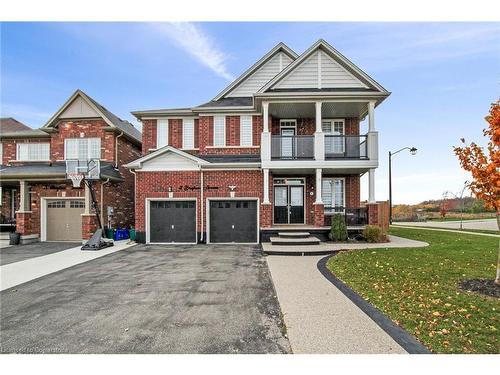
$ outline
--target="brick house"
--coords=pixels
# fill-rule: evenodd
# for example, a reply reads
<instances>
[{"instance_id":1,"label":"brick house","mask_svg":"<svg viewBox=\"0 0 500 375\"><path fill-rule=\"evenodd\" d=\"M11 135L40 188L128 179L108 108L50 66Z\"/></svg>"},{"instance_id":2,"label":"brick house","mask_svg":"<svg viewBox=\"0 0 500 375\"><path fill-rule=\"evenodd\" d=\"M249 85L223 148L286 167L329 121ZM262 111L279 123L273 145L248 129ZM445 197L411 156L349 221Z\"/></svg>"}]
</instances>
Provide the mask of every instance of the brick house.
<instances>
[{"instance_id":1,"label":"brick house","mask_svg":"<svg viewBox=\"0 0 500 375\"><path fill-rule=\"evenodd\" d=\"M2 159L0 173L0 181L2 188L2 213L7 221L15 219L16 231L20 233L22 242L45 241L63 241L88 239L98 226L95 213L91 207L90 195L87 187L74 188L66 178L66 159L100 159L100 179L94 183L96 198L101 211L104 225L110 224L114 227L127 227L134 224L134 175L122 165L139 158L141 147L141 134L132 124L119 118L83 92L78 89L41 129L23 129L4 131L0 135Z\"/></svg>"},{"instance_id":2,"label":"brick house","mask_svg":"<svg viewBox=\"0 0 500 375\"><path fill-rule=\"evenodd\" d=\"M374 110L390 93L326 42L320 39L300 56L281 42L209 102L192 108L146 110L131 112L143 124L142 157L125 166L136 173L136 189L135 216L138 241L149 243L201 243L255 243L268 240L270 235L288 228L305 229L325 238L333 213L343 214L349 228L360 228L368 223L379 224L379 210L375 201L374 176L378 163L378 134L375 129ZM369 174L369 200L365 206L360 203L360 175ZM368 117L368 128L361 133L360 122Z\"/></svg>"}]
</instances>

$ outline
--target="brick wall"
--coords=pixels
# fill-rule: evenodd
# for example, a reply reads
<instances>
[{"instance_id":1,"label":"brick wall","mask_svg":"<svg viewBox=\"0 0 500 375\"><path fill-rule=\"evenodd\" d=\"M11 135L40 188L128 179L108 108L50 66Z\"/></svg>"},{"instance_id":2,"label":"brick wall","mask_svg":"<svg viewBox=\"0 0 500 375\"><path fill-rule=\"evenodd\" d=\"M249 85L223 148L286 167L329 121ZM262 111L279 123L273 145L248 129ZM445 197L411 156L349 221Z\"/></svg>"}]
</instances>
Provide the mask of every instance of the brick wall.
<instances>
[{"instance_id":1,"label":"brick wall","mask_svg":"<svg viewBox=\"0 0 500 375\"><path fill-rule=\"evenodd\" d=\"M17 143L50 143L50 138L37 138L29 139L22 138L18 139L7 139L2 141L2 155L1 159L2 161L2 165L10 165L11 161L15 161L17 158Z\"/></svg>"},{"instance_id":2,"label":"brick wall","mask_svg":"<svg viewBox=\"0 0 500 375\"><path fill-rule=\"evenodd\" d=\"M156 149L157 143L157 120L142 120L142 154L144 155L149 153L151 149Z\"/></svg>"},{"instance_id":3,"label":"brick wall","mask_svg":"<svg viewBox=\"0 0 500 375\"><path fill-rule=\"evenodd\" d=\"M183 137L182 120L180 119L169 119L168 122L169 126L168 139L168 144L176 148L181 149L182 147L182 135Z\"/></svg>"}]
</instances>

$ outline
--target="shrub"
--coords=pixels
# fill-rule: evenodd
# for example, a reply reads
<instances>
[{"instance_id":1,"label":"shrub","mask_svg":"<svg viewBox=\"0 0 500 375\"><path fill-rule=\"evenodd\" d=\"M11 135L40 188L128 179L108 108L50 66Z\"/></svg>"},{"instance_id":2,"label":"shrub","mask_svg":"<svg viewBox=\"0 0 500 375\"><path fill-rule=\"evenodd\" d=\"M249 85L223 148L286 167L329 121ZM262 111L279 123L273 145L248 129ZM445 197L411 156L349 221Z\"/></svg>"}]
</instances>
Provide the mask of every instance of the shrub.
<instances>
[{"instance_id":1,"label":"shrub","mask_svg":"<svg viewBox=\"0 0 500 375\"><path fill-rule=\"evenodd\" d=\"M383 231L381 227L373 225L367 225L364 230L363 233L364 236L369 243L374 243L387 242L388 240L387 236Z\"/></svg>"},{"instance_id":2,"label":"shrub","mask_svg":"<svg viewBox=\"0 0 500 375\"><path fill-rule=\"evenodd\" d=\"M347 229L343 215L339 214L335 214L332 218L331 227L329 235L329 238L333 241L346 241L348 237Z\"/></svg>"}]
</instances>

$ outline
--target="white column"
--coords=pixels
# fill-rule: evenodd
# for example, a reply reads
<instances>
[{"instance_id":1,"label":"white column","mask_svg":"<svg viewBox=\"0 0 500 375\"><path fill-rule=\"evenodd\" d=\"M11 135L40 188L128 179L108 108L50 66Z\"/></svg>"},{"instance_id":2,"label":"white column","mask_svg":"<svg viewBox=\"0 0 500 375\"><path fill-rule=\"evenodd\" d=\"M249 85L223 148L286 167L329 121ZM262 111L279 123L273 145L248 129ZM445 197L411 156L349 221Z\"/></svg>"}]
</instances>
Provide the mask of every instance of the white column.
<instances>
[{"instance_id":1,"label":"white column","mask_svg":"<svg viewBox=\"0 0 500 375\"><path fill-rule=\"evenodd\" d=\"M370 101L369 103L368 101L368 108L369 126L369 132L375 131L374 114L375 103L374 101Z\"/></svg>"},{"instance_id":2,"label":"white column","mask_svg":"<svg viewBox=\"0 0 500 375\"><path fill-rule=\"evenodd\" d=\"M322 199L322 169L316 169L316 195L315 204L323 204Z\"/></svg>"},{"instance_id":3,"label":"white column","mask_svg":"<svg viewBox=\"0 0 500 375\"><path fill-rule=\"evenodd\" d=\"M269 169L265 168L267 169L263 169L264 176L263 181L264 186L263 187L263 200L262 204L271 204L271 203L269 199Z\"/></svg>"},{"instance_id":4,"label":"white column","mask_svg":"<svg viewBox=\"0 0 500 375\"><path fill-rule=\"evenodd\" d=\"M315 109L316 127L316 131L317 133L321 133L322 131L322 116L321 112L322 106L322 102L316 102L315 105Z\"/></svg>"},{"instance_id":5,"label":"white column","mask_svg":"<svg viewBox=\"0 0 500 375\"><path fill-rule=\"evenodd\" d=\"M87 185L87 184L84 183L85 194L84 199L85 206L84 211L84 215L90 215L91 211L91 197L90 190Z\"/></svg>"},{"instance_id":6,"label":"white column","mask_svg":"<svg viewBox=\"0 0 500 375\"><path fill-rule=\"evenodd\" d=\"M371 203L376 203L375 194L375 169L373 168L371 169L369 169L369 197L368 202Z\"/></svg>"},{"instance_id":7,"label":"white column","mask_svg":"<svg viewBox=\"0 0 500 375\"><path fill-rule=\"evenodd\" d=\"M27 212L31 210L29 206L29 195L28 186L26 182L27 181L21 180L20 183L20 204L19 211L22 212Z\"/></svg>"},{"instance_id":8,"label":"white column","mask_svg":"<svg viewBox=\"0 0 500 375\"><path fill-rule=\"evenodd\" d=\"M268 112L269 107L269 103L267 102L262 102L263 116L263 132L269 132L269 110Z\"/></svg>"}]
</instances>

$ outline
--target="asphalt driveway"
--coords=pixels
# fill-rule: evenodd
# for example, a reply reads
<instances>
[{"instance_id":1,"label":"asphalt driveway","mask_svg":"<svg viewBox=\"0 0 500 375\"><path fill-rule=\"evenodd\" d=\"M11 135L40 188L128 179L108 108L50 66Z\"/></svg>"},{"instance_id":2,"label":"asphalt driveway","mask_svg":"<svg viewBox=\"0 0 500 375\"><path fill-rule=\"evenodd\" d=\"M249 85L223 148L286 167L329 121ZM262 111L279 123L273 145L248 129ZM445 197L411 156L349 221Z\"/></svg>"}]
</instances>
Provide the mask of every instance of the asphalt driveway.
<instances>
[{"instance_id":1,"label":"asphalt driveway","mask_svg":"<svg viewBox=\"0 0 500 375\"><path fill-rule=\"evenodd\" d=\"M1 292L0 330L1 328L1 352L33 353L286 353L290 351L288 339L284 336L280 310L267 266L258 246L223 245L177 246L150 246L140 245L84 263Z\"/></svg>"},{"instance_id":2,"label":"asphalt driveway","mask_svg":"<svg viewBox=\"0 0 500 375\"><path fill-rule=\"evenodd\" d=\"M38 242L32 244L4 247L0 249L0 265L4 265L21 261L33 258L50 254L72 248L81 245L81 242Z\"/></svg>"}]
</instances>

